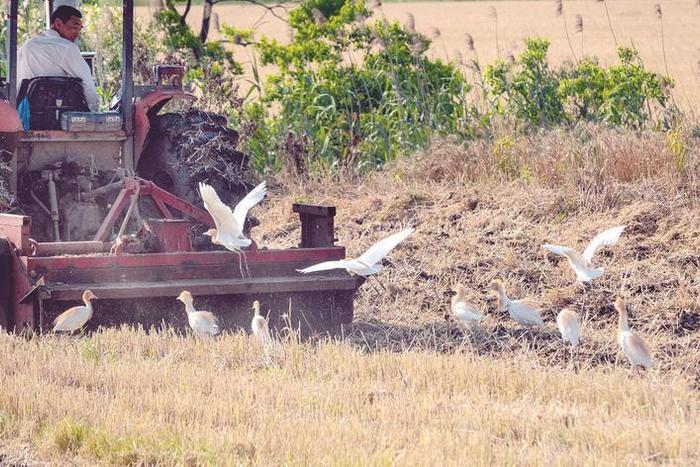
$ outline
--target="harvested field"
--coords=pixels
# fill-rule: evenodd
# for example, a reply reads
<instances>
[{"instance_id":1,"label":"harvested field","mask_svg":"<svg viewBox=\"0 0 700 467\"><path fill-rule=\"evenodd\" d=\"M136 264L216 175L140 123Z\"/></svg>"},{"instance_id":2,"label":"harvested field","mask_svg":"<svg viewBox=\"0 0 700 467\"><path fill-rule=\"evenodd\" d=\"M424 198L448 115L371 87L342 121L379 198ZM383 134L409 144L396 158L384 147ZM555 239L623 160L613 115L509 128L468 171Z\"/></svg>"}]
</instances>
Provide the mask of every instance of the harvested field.
<instances>
[{"instance_id":1,"label":"harvested field","mask_svg":"<svg viewBox=\"0 0 700 467\"><path fill-rule=\"evenodd\" d=\"M194 464L412 465L624 463L696 465L700 460L698 433L700 381L700 210L698 205L700 156L695 139L684 140L688 151L680 164L664 134L606 130L596 126L580 126L571 131L555 130L521 137L500 135L460 147L437 141L431 150L361 179L313 181L285 177L270 181L271 193L255 214L262 222L252 233L261 246L295 246L300 227L289 206L294 201L338 205L337 236L351 256L362 252L372 242L410 223L418 231L389 255L387 267L378 277L387 292L364 285L357 297L355 326L343 342L286 342L267 360L255 341L237 331L213 340L199 340L170 331L148 332L138 329L104 329L85 337L0 335L3 387L0 397L0 454L12 462L151 465ZM544 254L543 242L558 242L581 248L598 230L621 223L628 227L619 244L603 249L596 258L607 269L603 278L584 288L575 284L573 274L563 260ZM612 301L618 293L631 299L631 324L652 346L656 367L644 374L632 373L618 346ZM546 329L527 332L498 311L487 285L493 277L503 278L512 297L528 296L541 303ZM467 332L449 316L449 288L461 282L487 317L481 327ZM564 305L576 309L583 317L583 344L573 352L561 343L553 319Z\"/></svg>"},{"instance_id":2,"label":"harvested field","mask_svg":"<svg viewBox=\"0 0 700 467\"><path fill-rule=\"evenodd\" d=\"M577 310L584 319L584 343L577 351L574 365L577 369L626 365L616 342L617 317L612 306L616 294L630 297L634 325L654 346L659 373L687 378L700 390L700 230L698 151L694 147L684 176L679 176L664 135L607 130L587 125L570 132L559 130L523 137L504 137L491 143L479 141L460 148L443 142L424 155L397 163L395 167L357 183L322 182L316 186L293 189L261 216L265 242L290 246L296 241L295 221L288 207L293 199L338 206L338 239L353 257L375 241L409 223L418 229L389 259L394 266L380 275L390 293L380 293L365 285L358 301L357 338L371 349L451 351L462 348L486 356L526 356L542 365L571 368L571 360L561 341L553 319L564 306ZM616 225L628 226L620 243L597 253L606 275L586 287L575 284L575 276L564 259L545 254L542 243L559 243L583 250L595 233ZM532 336L496 310L495 295L487 289L491 279L502 278L512 298L529 297L540 303L548 330ZM449 289L459 282L471 291L470 299L489 315L480 332L465 334L449 315Z\"/></svg>"},{"instance_id":3,"label":"harvested field","mask_svg":"<svg viewBox=\"0 0 700 467\"><path fill-rule=\"evenodd\" d=\"M683 381L658 377L632 378L625 370L572 372L543 368L521 357L508 361L463 354L442 355L432 352L366 352L350 344L323 343L317 346L288 343L273 367L262 366L259 350L248 337L236 333L213 341L142 331L109 329L85 339L47 337L29 340L0 334L4 391L0 392L0 462L42 465L42 460L61 465L308 465L502 465L662 463L692 465L700 460L697 438L700 409L697 396Z\"/></svg>"}]
</instances>

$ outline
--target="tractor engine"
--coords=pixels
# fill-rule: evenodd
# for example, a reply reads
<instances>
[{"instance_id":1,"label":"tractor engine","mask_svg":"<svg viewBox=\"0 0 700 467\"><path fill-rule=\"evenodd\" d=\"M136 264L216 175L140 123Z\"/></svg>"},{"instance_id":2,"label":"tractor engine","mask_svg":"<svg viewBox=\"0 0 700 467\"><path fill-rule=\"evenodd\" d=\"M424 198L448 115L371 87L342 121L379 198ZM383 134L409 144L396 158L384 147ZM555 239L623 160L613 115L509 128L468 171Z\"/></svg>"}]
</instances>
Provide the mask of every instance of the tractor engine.
<instances>
[{"instance_id":1,"label":"tractor engine","mask_svg":"<svg viewBox=\"0 0 700 467\"><path fill-rule=\"evenodd\" d=\"M83 167L69 157L62 161L46 166L41 170L30 171L22 174L18 196L23 211L34 219L33 234L36 241L70 241L91 239L98 230L109 208L109 203L121 186L118 182L121 178L118 170L100 171L93 163Z\"/></svg>"}]
</instances>

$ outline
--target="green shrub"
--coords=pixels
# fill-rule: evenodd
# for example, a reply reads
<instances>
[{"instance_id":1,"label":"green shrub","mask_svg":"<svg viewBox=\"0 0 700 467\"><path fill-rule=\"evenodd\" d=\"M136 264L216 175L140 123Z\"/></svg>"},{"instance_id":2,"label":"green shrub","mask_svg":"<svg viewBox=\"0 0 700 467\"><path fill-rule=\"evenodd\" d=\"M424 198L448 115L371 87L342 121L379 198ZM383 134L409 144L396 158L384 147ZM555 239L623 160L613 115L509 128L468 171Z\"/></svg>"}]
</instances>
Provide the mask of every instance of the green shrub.
<instances>
[{"instance_id":1,"label":"green shrub","mask_svg":"<svg viewBox=\"0 0 700 467\"><path fill-rule=\"evenodd\" d=\"M561 99L570 104L571 112L568 117L569 121L575 122L581 119L604 122L610 125L640 128L651 122L658 124L658 120L654 121L655 116L674 110L670 107L669 94L674 84L671 80L646 70L637 53L634 49L622 47L617 50L620 64L604 68L600 67L594 59L590 58L581 61L578 66L568 70L564 70L559 89Z\"/></svg>"},{"instance_id":2,"label":"green shrub","mask_svg":"<svg viewBox=\"0 0 700 467\"><path fill-rule=\"evenodd\" d=\"M497 113L512 115L518 120L523 121L534 126L549 126L561 123L564 115L561 100L558 95L559 79L557 71L550 68L546 60L547 51L549 47L549 41L541 38L529 38L525 40L526 47L522 54L512 62L499 60L485 68L485 82L495 99L495 109Z\"/></svg>"},{"instance_id":3,"label":"green shrub","mask_svg":"<svg viewBox=\"0 0 700 467\"><path fill-rule=\"evenodd\" d=\"M469 134L471 110L466 101L469 86L455 65L427 58L428 38L407 29L396 22L369 21L371 15L362 1L310 0L290 12L289 23L294 33L292 42L286 45L263 37L257 47L262 64L275 64L278 70L267 79L263 100L250 105L249 113L255 121L255 132L250 136L249 147L259 168L281 165L272 154L281 153L298 168L328 170L360 170L380 166L392 158L426 146L433 134Z\"/></svg>"}]
</instances>

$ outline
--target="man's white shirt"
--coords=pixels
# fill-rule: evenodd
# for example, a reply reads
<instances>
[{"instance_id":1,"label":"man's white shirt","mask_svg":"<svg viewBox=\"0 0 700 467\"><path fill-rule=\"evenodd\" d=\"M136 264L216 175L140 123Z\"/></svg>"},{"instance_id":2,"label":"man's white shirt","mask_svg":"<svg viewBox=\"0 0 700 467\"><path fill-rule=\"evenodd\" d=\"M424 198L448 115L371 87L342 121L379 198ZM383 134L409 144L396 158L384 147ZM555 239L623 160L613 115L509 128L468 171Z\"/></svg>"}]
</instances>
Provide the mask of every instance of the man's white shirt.
<instances>
[{"instance_id":1,"label":"man's white shirt","mask_svg":"<svg viewBox=\"0 0 700 467\"><path fill-rule=\"evenodd\" d=\"M88 65L81 55L79 47L74 43L61 37L56 31L49 29L26 42L21 48L18 55L18 86L25 79L43 76L61 76L81 78L84 95L89 108L94 112L98 111L99 102L95 84Z\"/></svg>"}]
</instances>

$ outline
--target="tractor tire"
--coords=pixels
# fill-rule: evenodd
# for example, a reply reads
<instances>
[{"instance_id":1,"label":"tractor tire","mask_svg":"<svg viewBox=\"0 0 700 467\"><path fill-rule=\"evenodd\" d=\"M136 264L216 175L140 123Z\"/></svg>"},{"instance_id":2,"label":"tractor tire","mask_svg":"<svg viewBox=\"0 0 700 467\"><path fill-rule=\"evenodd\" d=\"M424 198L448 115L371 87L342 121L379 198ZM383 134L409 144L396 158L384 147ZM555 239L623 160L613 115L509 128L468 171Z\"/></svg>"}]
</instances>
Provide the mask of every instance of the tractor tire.
<instances>
[{"instance_id":1,"label":"tractor tire","mask_svg":"<svg viewBox=\"0 0 700 467\"><path fill-rule=\"evenodd\" d=\"M151 121L151 127L146 144L137 168L137 175L152 181L162 188L191 203L198 206L202 205L197 188L200 181L205 182L214 187L224 203L233 204L243 197L255 184L254 177L249 168L248 157L236 149L239 137L237 131L227 128L227 117L198 111L191 111L184 113L168 113L158 116Z\"/></svg>"}]
</instances>

